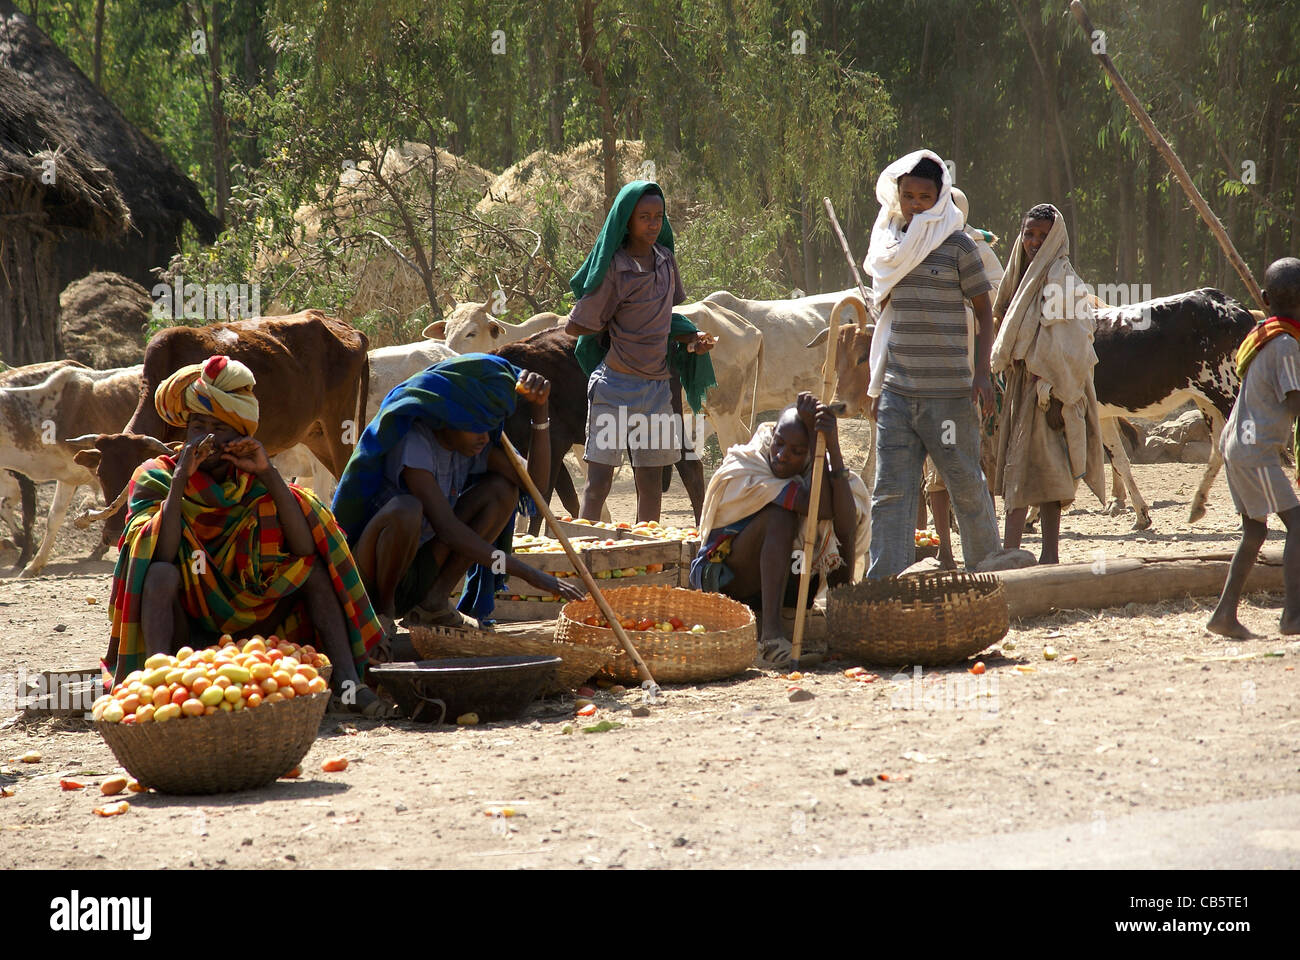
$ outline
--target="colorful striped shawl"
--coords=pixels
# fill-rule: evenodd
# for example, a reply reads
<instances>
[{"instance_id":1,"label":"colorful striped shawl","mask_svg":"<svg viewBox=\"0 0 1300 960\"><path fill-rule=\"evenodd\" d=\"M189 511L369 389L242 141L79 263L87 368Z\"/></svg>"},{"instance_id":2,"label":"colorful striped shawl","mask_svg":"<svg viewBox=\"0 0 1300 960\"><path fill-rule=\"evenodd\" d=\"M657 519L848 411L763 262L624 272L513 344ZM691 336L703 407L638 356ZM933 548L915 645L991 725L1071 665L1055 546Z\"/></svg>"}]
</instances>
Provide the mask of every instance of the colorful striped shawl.
<instances>
[{"instance_id":1,"label":"colorful striped shawl","mask_svg":"<svg viewBox=\"0 0 1300 960\"><path fill-rule=\"evenodd\" d=\"M368 651L383 634L343 535L329 510L309 491L290 485L303 510L318 552L302 558L286 550L275 504L267 488L253 475L237 470L222 484L200 470L191 478L182 501L182 536L175 561L181 574L181 600L194 628L218 636L226 632L236 637L275 614L279 603L294 594L306 581L314 565L325 564L344 614L354 659L362 670ZM146 653L141 630L142 592L161 524L161 508L171 486L176 460L166 456L144 462L133 474L127 518L112 586L112 637L106 661L119 678L142 666ZM285 617L272 632L291 642L308 643L314 635L301 601L280 608Z\"/></svg>"}]
</instances>

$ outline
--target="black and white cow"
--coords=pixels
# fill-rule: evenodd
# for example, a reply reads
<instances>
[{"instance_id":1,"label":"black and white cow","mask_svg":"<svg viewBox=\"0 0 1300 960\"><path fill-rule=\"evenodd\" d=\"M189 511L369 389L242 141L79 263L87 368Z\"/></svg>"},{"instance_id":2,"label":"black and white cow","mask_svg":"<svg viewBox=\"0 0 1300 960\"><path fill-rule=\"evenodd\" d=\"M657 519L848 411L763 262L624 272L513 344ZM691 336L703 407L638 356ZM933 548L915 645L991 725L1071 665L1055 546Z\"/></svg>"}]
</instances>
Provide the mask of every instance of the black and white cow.
<instances>
[{"instance_id":1,"label":"black and white cow","mask_svg":"<svg viewBox=\"0 0 1300 960\"><path fill-rule=\"evenodd\" d=\"M1098 308L1095 347L1098 358L1094 378L1104 444L1111 453L1113 469L1121 476L1133 502L1136 514L1135 529L1146 529L1151 523L1148 508L1137 488L1117 428L1117 417L1129 416L1156 419L1192 400L1211 424L1212 453L1191 505L1188 522L1195 522L1205 515L1208 493L1223 462L1218 449L1218 438L1240 388L1235 366L1235 351L1261 314L1249 310L1217 289L1204 288L1127 306Z\"/></svg>"}]
</instances>

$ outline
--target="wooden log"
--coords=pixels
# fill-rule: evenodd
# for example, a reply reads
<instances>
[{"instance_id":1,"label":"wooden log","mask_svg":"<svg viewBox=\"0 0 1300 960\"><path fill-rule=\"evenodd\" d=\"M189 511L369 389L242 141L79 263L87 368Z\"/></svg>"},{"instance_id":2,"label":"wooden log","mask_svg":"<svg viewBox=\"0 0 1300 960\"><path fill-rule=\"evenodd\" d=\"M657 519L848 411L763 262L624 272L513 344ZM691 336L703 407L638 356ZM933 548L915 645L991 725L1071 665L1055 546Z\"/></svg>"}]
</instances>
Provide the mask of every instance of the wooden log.
<instances>
[{"instance_id":1,"label":"wooden log","mask_svg":"<svg viewBox=\"0 0 1300 960\"><path fill-rule=\"evenodd\" d=\"M1232 554L1227 552L1196 555L1132 558L1028 568L997 573L1004 585L1012 618L1034 617L1069 609L1102 609L1134 603L1153 603L1189 597L1218 597L1225 583ZM1280 591L1284 589L1281 547L1263 549L1247 581L1246 591Z\"/></svg>"}]
</instances>

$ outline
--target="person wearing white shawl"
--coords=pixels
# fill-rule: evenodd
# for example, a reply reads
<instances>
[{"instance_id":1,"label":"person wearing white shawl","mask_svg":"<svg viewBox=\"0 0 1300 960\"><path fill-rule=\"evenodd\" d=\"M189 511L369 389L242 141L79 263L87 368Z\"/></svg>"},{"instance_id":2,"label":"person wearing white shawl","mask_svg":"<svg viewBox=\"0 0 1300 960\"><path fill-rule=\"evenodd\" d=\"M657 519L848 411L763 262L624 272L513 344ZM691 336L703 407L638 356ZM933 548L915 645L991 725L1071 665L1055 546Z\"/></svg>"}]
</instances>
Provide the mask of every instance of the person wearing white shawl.
<instances>
[{"instance_id":1,"label":"person wearing white shawl","mask_svg":"<svg viewBox=\"0 0 1300 960\"><path fill-rule=\"evenodd\" d=\"M1068 234L1061 212L1048 203L1034 207L1026 214L993 308L1000 324L992 355L992 371L1006 373L1006 390L999 431L996 492L1004 498L1007 511L1004 548L1019 548L1028 506L1039 505L1042 522L1042 564L1058 563L1059 527L1061 508L1073 501L1078 480L1082 479L1104 505L1105 497L1102 448L1093 374L1097 359L1093 346L1095 320L1088 289L1070 264Z\"/></svg>"},{"instance_id":2,"label":"person wearing white shawl","mask_svg":"<svg viewBox=\"0 0 1300 960\"><path fill-rule=\"evenodd\" d=\"M943 569L955 569L956 565L953 558L948 493L942 477L938 473L928 456L925 467L925 493L929 501L939 542L938 561ZM964 191L954 186L951 195L965 222L964 233L976 244L986 276L995 291L1005 270L991 245L998 241L996 234L970 226L969 201ZM981 420L980 457L982 471L991 488L996 469L996 410L986 409ZM968 301L965 309L969 349L968 357L973 369L977 327L973 309ZM918 510L918 521L923 525L924 519Z\"/></svg>"},{"instance_id":3,"label":"person wearing white shawl","mask_svg":"<svg viewBox=\"0 0 1300 960\"><path fill-rule=\"evenodd\" d=\"M979 461L980 429L975 403L992 410L993 396L988 360L993 334L990 287L975 243L963 231L964 217L953 201L951 175L938 155L922 149L893 162L880 174L875 191L881 205L864 265L872 279L872 295L878 318L871 349L868 415L876 421L876 468L868 577L875 579L899 574L915 560L914 528L925 456L930 455L946 486L959 521L964 562L971 569L998 549L998 531L991 498ZM968 299L974 311L977 333L973 351L965 314Z\"/></svg>"},{"instance_id":4,"label":"person wearing white shawl","mask_svg":"<svg viewBox=\"0 0 1300 960\"><path fill-rule=\"evenodd\" d=\"M782 630L782 606L797 603L797 564L792 564L792 552L800 549L809 502L814 429L826 439L825 467L811 570L830 586L850 581L857 559L867 549L870 527L870 498L864 482L844 466L834 413L806 391L775 422L761 424L749 442L732 446L707 486L701 517L701 548L691 566L690 583L693 588L726 594L750 605L759 616L759 656L770 664L784 664L790 659L791 643Z\"/></svg>"}]
</instances>

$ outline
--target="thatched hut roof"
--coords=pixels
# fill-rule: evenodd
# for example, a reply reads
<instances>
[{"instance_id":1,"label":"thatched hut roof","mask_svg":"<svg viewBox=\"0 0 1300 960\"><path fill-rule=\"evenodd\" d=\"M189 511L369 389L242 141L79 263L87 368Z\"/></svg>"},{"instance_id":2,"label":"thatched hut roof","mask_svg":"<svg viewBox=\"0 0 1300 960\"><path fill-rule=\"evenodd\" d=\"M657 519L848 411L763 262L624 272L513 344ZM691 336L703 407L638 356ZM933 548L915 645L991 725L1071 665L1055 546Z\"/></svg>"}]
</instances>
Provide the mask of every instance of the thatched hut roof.
<instances>
[{"instance_id":1,"label":"thatched hut roof","mask_svg":"<svg viewBox=\"0 0 1300 960\"><path fill-rule=\"evenodd\" d=\"M78 145L111 171L131 213L134 228L147 238L178 237L185 220L192 222L203 241L213 241L221 225L209 212L196 186L166 157L156 143L134 126L74 63L23 13L9 0L0 0L0 64L18 73L28 86L38 90L64 118Z\"/></svg>"},{"instance_id":2,"label":"thatched hut roof","mask_svg":"<svg viewBox=\"0 0 1300 960\"><path fill-rule=\"evenodd\" d=\"M81 148L65 122L54 113L49 104L16 73L0 65L0 189L7 200L2 215L15 218L37 217L33 226L83 230L102 240L121 232L130 224L130 214L111 172ZM19 194L29 198L29 203L17 204ZM53 177L42 176L52 169Z\"/></svg>"}]
</instances>

